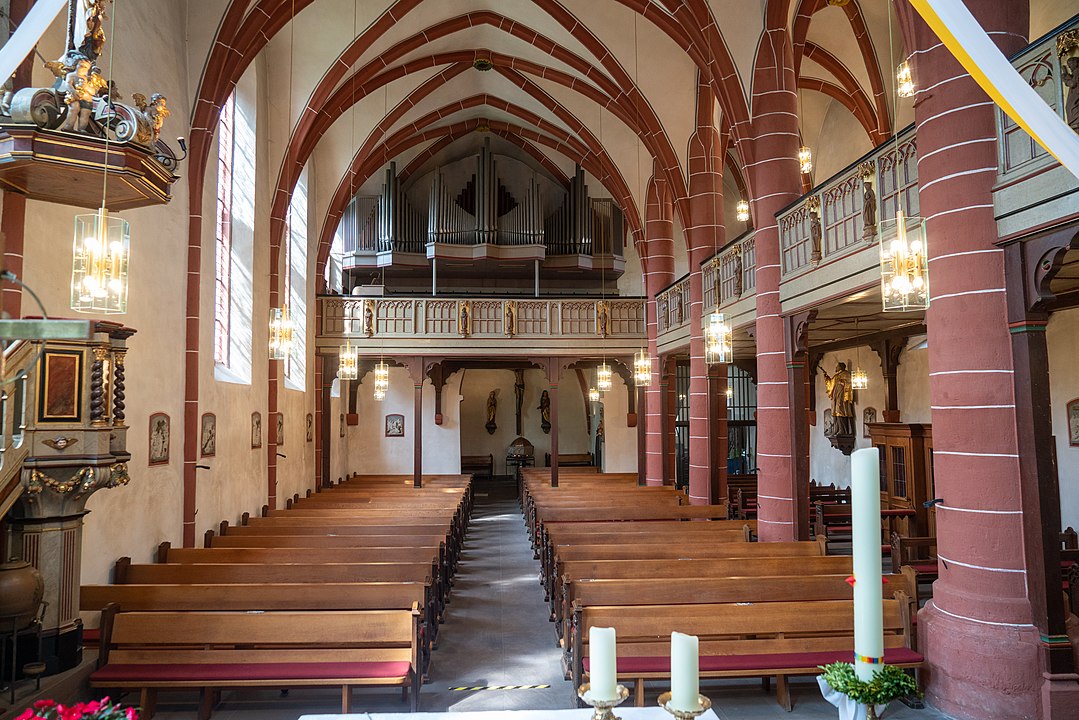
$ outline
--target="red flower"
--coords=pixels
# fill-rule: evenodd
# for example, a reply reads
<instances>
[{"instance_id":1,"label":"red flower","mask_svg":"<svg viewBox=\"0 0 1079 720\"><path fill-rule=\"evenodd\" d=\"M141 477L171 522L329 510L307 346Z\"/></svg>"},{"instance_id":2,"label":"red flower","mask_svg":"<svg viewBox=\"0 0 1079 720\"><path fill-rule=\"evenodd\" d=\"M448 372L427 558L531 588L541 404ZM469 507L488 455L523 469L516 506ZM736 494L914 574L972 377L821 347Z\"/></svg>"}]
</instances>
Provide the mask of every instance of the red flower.
<instances>
[{"instance_id":1,"label":"red flower","mask_svg":"<svg viewBox=\"0 0 1079 720\"><path fill-rule=\"evenodd\" d=\"M134 707L127 707L126 710L126 720L139 720L139 717L138 713Z\"/></svg>"},{"instance_id":2,"label":"red flower","mask_svg":"<svg viewBox=\"0 0 1079 720\"><path fill-rule=\"evenodd\" d=\"M41 709L53 707L57 704L54 700L45 699L33 702L33 709Z\"/></svg>"},{"instance_id":3,"label":"red flower","mask_svg":"<svg viewBox=\"0 0 1079 720\"><path fill-rule=\"evenodd\" d=\"M17 720L31 720L35 717L34 709L28 708L21 714L14 719Z\"/></svg>"}]
</instances>

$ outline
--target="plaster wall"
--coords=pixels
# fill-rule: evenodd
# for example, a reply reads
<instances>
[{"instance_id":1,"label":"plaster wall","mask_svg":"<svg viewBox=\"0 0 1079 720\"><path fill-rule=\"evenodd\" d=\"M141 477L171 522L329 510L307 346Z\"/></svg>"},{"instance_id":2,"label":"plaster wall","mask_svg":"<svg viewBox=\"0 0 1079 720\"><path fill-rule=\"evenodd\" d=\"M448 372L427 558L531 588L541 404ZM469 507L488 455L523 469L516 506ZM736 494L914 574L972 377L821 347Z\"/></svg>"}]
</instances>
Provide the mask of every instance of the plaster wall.
<instances>
[{"instance_id":1,"label":"plaster wall","mask_svg":"<svg viewBox=\"0 0 1079 720\"><path fill-rule=\"evenodd\" d=\"M117 213L130 223L132 238L131 277L128 314L110 317L138 330L130 340L126 364L129 467L131 482L125 487L100 491L89 499L83 541L82 581L107 583L110 568L119 556L128 555L136 562L147 562L159 542L181 540L181 490L185 273L172 270L185 267L187 219L187 183L174 185L172 206L145 208ZM182 36L170 30L184 25L184 6L163 0L127 4L117 15L115 35L125 39L113 45L116 84L126 93L159 91L168 96L173 115L166 127L166 137L187 134L185 119L190 115L186 54ZM69 318L71 243L74 216L93 210L27 201L23 278L39 295L50 315ZM148 466L149 415L163 411L171 417L170 463ZM64 16L56 21L37 46L49 58L60 56L64 45ZM52 77L36 66L35 83L51 84ZM32 300L24 296L24 315L40 314ZM153 74L147 70L146 57L156 57ZM108 75L108 50L102 64Z\"/></svg>"},{"instance_id":2,"label":"plaster wall","mask_svg":"<svg viewBox=\"0 0 1079 720\"><path fill-rule=\"evenodd\" d=\"M602 401L604 434L603 438L602 471L612 473L636 472L637 468L637 427L628 427L627 420L629 397L628 392L636 393L636 386L627 387L621 376L614 375L612 390L604 394ZM598 424L595 418L592 423L594 435ZM638 422L644 422L643 416L638 416Z\"/></svg>"},{"instance_id":3,"label":"plaster wall","mask_svg":"<svg viewBox=\"0 0 1079 720\"><path fill-rule=\"evenodd\" d=\"M1058 478L1060 490L1062 527L1079 527L1079 446L1071 446L1067 414L1067 404L1079 397L1079 372L1075 360L1079 355L1079 309L1052 313L1047 330L1047 337L1050 373L1049 373L1053 431L1055 441Z\"/></svg>"},{"instance_id":4,"label":"plaster wall","mask_svg":"<svg viewBox=\"0 0 1079 720\"><path fill-rule=\"evenodd\" d=\"M411 474L414 469L415 417L414 385L406 368L390 367L389 386L385 399L380 402L373 398L373 375L369 373L358 388L356 408L359 420L358 425L346 427L346 438L336 447L347 449L348 464L335 477L348 473L373 474ZM460 427L457 397L460 383L457 375L452 375L444 386L442 400L443 425L434 424L434 390L429 380L424 381L422 411L423 473L451 474L460 473ZM404 417L404 436L386 438L386 415L399 414ZM331 470L335 462L331 454Z\"/></svg>"}]
</instances>

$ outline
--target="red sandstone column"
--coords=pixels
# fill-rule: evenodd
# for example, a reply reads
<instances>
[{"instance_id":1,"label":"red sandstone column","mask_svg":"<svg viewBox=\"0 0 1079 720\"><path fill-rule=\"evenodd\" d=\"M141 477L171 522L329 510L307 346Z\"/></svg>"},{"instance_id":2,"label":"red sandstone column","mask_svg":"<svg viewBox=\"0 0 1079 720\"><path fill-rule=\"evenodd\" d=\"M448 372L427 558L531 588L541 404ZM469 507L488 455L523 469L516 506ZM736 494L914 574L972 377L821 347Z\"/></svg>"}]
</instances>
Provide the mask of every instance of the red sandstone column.
<instances>
[{"instance_id":1,"label":"red sandstone column","mask_svg":"<svg viewBox=\"0 0 1079 720\"><path fill-rule=\"evenodd\" d=\"M652 382L645 392L645 402L640 411L645 417L646 482L650 485L662 485L664 481L663 433L665 428L662 386L667 382L658 354L657 344L658 324L656 294L673 282L673 205L668 185L656 172L648 183L646 203L645 246L647 257L644 267L645 294L649 301L646 306L646 317L649 353L652 360Z\"/></svg>"},{"instance_id":2,"label":"red sandstone column","mask_svg":"<svg viewBox=\"0 0 1079 720\"><path fill-rule=\"evenodd\" d=\"M689 438L690 469L689 474L689 496L692 504L708 504L711 499L713 465L711 447L719 441L710 433L709 372L704 356L703 317L703 276L701 265L726 242L722 214L723 203L722 186L722 139L714 126L715 100L710 84L702 83L698 87L697 110L697 130L690 140L688 164L689 170L689 199L690 221L685 233L687 239L690 283L690 308L689 313L690 339Z\"/></svg>"},{"instance_id":3,"label":"red sandstone column","mask_svg":"<svg viewBox=\"0 0 1079 720\"><path fill-rule=\"evenodd\" d=\"M927 316L936 495L944 500L937 510L938 553L942 562L933 600L919 614L919 640L929 662L926 689L929 700L946 713L961 718L1048 718L1040 706L1042 654L1027 595L1013 369L1006 303L1003 251L998 246L991 191L998 175L994 105L911 9L903 4L905 34L920 92L915 103L921 213L927 220L932 298ZM967 6L1006 55L1026 45L1028 3L966 0Z\"/></svg>"},{"instance_id":4,"label":"red sandstone column","mask_svg":"<svg viewBox=\"0 0 1079 720\"><path fill-rule=\"evenodd\" d=\"M796 480L793 466L787 368L785 360L784 322L780 314L779 286L781 273L779 239L776 213L801 195L797 157L799 134L791 42L786 28L767 30L759 45L753 85L753 140L750 147L749 179L755 234L756 270L756 325L758 405L757 411L758 519L760 540L765 541L785 541L797 538Z\"/></svg>"}]
</instances>

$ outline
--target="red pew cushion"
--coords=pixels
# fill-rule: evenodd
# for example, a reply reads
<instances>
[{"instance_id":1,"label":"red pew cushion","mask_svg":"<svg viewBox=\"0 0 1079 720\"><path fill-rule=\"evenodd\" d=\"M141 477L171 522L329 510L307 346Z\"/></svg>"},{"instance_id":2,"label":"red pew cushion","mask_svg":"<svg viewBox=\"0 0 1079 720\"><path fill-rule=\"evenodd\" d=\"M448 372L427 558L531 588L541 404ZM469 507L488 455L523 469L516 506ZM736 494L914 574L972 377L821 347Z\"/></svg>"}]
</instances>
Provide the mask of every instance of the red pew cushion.
<instances>
[{"instance_id":1,"label":"red pew cushion","mask_svg":"<svg viewBox=\"0 0 1079 720\"><path fill-rule=\"evenodd\" d=\"M230 681L291 680L362 678L397 678L407 676L412 665L406 661L388 662L357 662L214 664L108 664L91 675L91 679L94 683L152 681Z\"/></svg>"},{"instance_id":2,"label":"red pew cushion","mask_svg":"<svg viewBox=\"0 0 1079 720\"><path fill-rule=\"evenodd\" d=\"M852 662L853 650L797 653L702 656L698 659L701 672L773 670L788 668L810 668L835 662ZM631 674L636 672L645 673L670 673L670 657L618 657L617 662L618 673ZM894 648L885 650L885 664L909 664L923 662L924 656L908 648ZM587 672L590 666L589 659L584 658L584 668Z\"/></svg>"}]
</instances>

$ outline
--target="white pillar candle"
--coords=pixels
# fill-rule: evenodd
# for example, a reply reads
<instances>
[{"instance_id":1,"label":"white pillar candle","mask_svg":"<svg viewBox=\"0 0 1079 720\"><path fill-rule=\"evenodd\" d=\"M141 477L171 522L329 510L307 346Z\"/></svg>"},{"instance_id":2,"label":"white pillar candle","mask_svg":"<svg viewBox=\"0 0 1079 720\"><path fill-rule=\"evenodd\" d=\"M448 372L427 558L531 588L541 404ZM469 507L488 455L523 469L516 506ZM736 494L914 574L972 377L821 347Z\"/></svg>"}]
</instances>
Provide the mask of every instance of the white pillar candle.
<instances>
[{"instance_id":1,"label":"white pillar candle","mask_svg":"<svg viewBox=\"0 0 1079 720\"><path fill-rule=\"evenodd\" d=\"M699 637L673 632L671 640L671 696L670 705L672 709L684 711L694 711L700 709L699 696Z\"/></svg>"},{"instance_id":2,"label":"white pillar candle","mask_svg":"<svg viewBox=\"0 0 1079 720\"><path fill-rule=\"evenodd\" d=\"M590 627L589 632L590 682L590 693L592 698L605 701L617 699L616 663L616 636L614 628Z\"/></svg>"},{"instance_id":3,"label":"white pillar candle","mask_svg":"<svg viewBox=\"0 0 1079 720\"><path fill-rule=\"evenodd\" d=\"M852 537L854 580L854 626L855 672L860 679L868 681L879 668L884 653L883 642L880 493L879 474L879 449L872 447L855 451L852 456L851 468L852 504Z\"/></svg>"}]
</instances>

